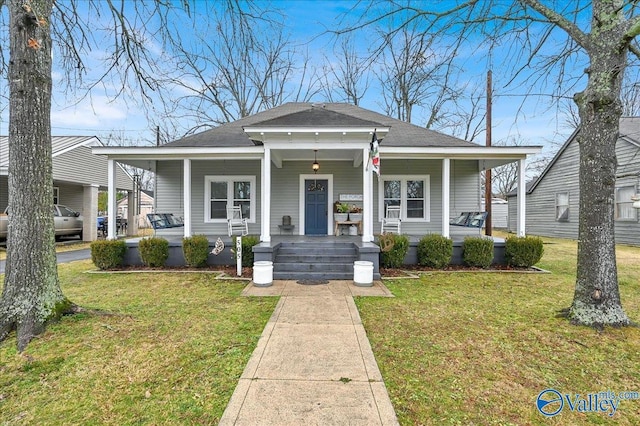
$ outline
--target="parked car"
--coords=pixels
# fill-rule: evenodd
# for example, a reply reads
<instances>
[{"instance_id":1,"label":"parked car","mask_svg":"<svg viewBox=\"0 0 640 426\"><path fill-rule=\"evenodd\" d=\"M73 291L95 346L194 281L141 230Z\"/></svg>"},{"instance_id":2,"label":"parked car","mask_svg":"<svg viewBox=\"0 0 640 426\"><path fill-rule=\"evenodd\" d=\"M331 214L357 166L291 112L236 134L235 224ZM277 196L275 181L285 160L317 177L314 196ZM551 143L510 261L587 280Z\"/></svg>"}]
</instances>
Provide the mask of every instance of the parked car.
<instances>
[{"instance_id":1,"label":"parked car","mask_svg":"<svg viewBox=\"0 0 640 426\"><path fill-rule=\"evenodd\" d=\"M62 236L69 236L78 235L81 240L83 236L83 217L77 212L63 205L54 205L53 210L55 233L56 240L57 239ZM8 208L7 208L4 215L0 215L0 239L6 239L7 235L8 221Z\"/></svg>"}]
</instances>

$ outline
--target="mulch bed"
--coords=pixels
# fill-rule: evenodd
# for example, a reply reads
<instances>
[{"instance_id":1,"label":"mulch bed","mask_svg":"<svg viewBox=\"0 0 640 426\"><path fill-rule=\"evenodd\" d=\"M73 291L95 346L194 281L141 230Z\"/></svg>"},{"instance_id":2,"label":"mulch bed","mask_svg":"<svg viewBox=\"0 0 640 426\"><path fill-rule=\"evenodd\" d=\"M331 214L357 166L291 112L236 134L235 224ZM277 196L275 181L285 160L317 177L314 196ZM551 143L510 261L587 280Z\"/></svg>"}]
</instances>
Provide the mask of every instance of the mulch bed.
<instances>
[{"instance_id":1,"label":"mulch bed","mask_svg":"<svg viewBox=\"0 0 640 426\"><path fill-rule=\"evenodd\" d=\"M525 268L503 265L493 264L490 268L485 269L463 265L449 265L441 269L431 268L419 265L404 265L400 268L380 268L380 273L382 277L402 277L407 276L407 272L413 273L428 272L479 272L494 271L517 272L541 272L541 270L536 268Z\"/></svg>"}]
</instances>

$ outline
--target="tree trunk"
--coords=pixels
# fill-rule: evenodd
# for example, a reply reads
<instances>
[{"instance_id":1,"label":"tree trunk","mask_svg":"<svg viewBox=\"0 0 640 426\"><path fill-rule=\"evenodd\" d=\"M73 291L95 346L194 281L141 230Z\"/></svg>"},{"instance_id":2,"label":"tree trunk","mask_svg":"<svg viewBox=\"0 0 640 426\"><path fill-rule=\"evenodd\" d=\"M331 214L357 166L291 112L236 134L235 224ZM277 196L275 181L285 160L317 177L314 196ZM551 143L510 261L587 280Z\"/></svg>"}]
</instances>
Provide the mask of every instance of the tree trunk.
<instances>
[{"instance_id":1,"label":"tree trunk","mask_svg":"<svg viewBox=\"0 0 640 426\"><path fill-rule=\"evenodd\" d=\"M5 280L0 306L0 341L4 340L12 330L16 330L18 351L22 351L33 337L44 331L47 322L60 316L70 305L63 295L58 280L54 240L51 130L50 123L51 97L51 43L49 23L52 7L52 0L8 1L10 20L10 55L9 76L10 98L9 139L9 222Z\"/></svg>"},{"instance_id":2,"label":"tree trunk","mask_svg":"<svg viewBox=\"0 0 640 426\"><path fill-rule=\"evenodd\" d=\"M598 327L606 325L620 326L629 324L629 320L621 306L618 283L615 247L615 219L616 145L621 114L620 91L626 63L626 49L620 48L622 26L616 13L605 13L599 10L599 19L594 19L592 31L587 49L591 60L586 90L574 96L579 109L581 125L578 137L580 149L580 205L577 277L573 303L569 311L569 318L575 323Z\"/></svg>"}]
</instances>

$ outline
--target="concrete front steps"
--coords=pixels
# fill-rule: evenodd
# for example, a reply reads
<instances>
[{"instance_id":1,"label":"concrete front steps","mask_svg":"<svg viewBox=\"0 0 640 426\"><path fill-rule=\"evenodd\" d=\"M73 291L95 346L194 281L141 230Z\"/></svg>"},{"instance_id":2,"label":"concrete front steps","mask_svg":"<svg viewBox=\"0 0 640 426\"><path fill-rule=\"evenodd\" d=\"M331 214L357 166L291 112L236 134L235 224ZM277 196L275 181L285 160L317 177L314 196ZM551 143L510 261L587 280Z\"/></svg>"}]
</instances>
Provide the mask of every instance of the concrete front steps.
<instances>
[{"instance_id":1,"label":"concrete front steps","mask_svg":"<svg viewBox=\"0 0 640 426\"><path fill-rule=\"evenodd\" d=\"M353 267L354 261L358 260L358 249L353 243L333 241L319 241L317 242L285 242L280 245L275 253L273 268L273 279L283 280L353 280Z\"/></svg>"}]
</instances>

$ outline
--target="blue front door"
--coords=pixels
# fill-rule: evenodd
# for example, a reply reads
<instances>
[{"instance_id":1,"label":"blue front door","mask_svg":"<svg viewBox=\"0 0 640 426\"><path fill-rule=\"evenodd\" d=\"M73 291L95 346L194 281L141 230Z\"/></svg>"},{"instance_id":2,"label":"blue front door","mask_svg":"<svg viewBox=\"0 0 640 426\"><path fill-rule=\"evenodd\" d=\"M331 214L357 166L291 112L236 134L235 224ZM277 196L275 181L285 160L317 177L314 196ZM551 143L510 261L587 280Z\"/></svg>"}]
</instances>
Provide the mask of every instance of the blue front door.
<instances>
[{"instance_id":1,"label":"blue front door","mask_svg":"<svg viewBox=\"0 0 640 426\"><path fill-rule=\"evenodd\" d=\"M328 180L319 180L309 179L305 181L305 235L327 235L327 194Z\"/></svg>"}]
</instances>

